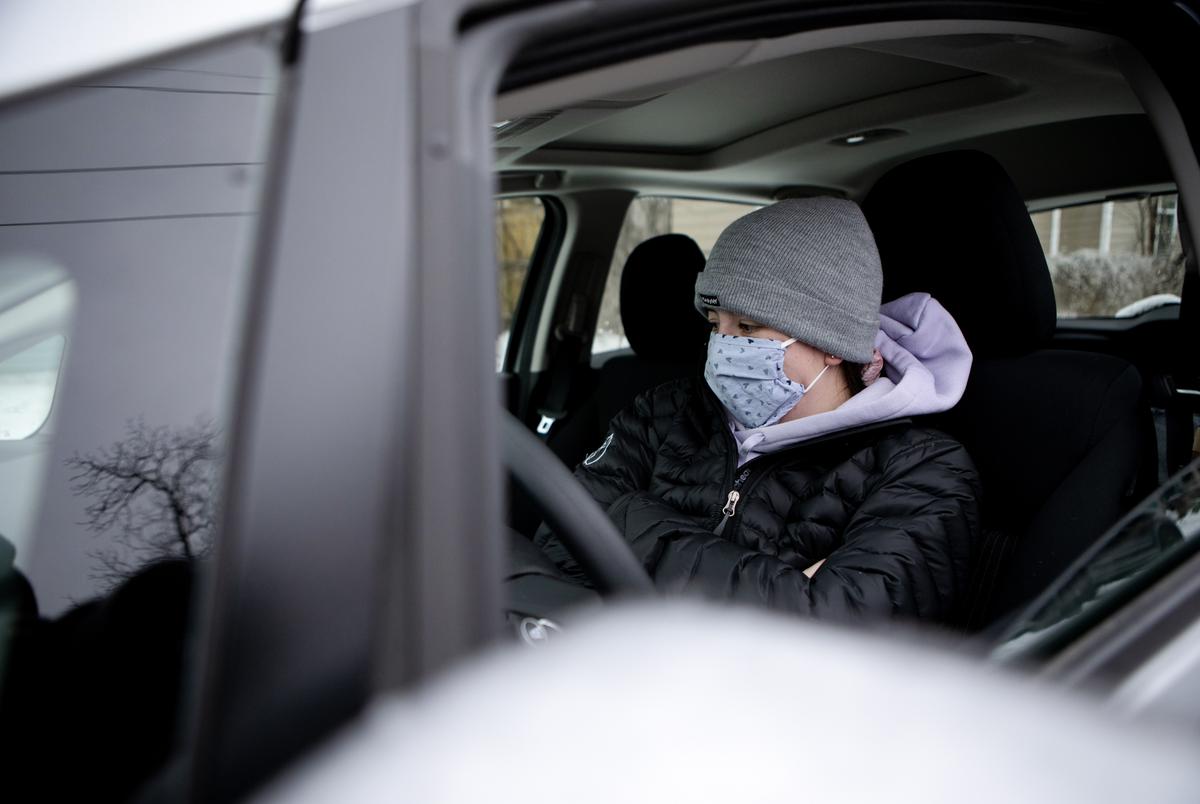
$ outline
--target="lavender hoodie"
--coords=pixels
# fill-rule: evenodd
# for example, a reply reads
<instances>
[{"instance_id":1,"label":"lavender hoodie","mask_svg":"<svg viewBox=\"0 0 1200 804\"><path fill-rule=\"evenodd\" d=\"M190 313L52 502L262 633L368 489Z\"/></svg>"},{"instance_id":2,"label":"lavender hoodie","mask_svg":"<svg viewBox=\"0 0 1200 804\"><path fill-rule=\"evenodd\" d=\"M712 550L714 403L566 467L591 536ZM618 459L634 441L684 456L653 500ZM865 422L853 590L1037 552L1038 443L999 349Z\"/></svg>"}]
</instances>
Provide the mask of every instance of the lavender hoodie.
<instances>
[{"instance_id":1,"label":"lavender hoodie","mask_svg":"<svg viewBox=\"0 0 1200 804\"><path fill-rule=\"evenodd\" d=\"M880 330L874 343L885 363L884 373L873 383L834 410L805 417L794 421L748 429L733 421L733 434L739 445L739 466L752 458L793 446L816 436L856 426L898 418L944 411L954 406L961 397L966 385L973 357L957 324L948 312L927 293L912 293L883 305L880 310Z\"/></svg>"}]
</instances>

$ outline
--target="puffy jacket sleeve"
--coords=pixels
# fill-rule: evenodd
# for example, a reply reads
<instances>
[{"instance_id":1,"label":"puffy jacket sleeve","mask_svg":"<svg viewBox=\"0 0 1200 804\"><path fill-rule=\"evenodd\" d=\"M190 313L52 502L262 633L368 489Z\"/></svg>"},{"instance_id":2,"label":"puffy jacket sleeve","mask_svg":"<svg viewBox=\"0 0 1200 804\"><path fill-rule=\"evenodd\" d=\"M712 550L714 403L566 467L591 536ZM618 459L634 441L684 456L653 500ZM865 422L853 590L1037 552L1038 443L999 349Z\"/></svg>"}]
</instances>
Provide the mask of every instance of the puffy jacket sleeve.
<instances>
[{"instance_id":1,"label":"puffy jacket sleeve","mask_svg":"<svg viewBox=\"0 0 1200 804\"><path fill-rule=\"evenodd\" d=\"M831 619L846 620L895 615L942 621L949 619L963 598L972 547L979 533L978 480L973 465L962 446L945 436L912 444L889 460L879 479L850 519L841 546L831 553L810 580L802 570L765 553L750 550L664 514L655 526L640 534L629 534L636 550L651 567L659 587L672 592L692 592ZM645 498L630 503L627 510L655 503ZM645 510L636 515L637 521L648 522Z\"/></svg>"},{"instance_id":2,"label":"puffy jacket sleeve","mask_svg":"<svg viewBox=\"0 0 1200 804\"><path fill-rule=\"evenodd\" d=\"M621 497L647 488L654 465L654 458L660 439L656 426L663 417L663 409L674 410L673 406L665 405L663 397L670 394L660 389L643 393L612 420L605 438L584 459L575 470L575 477L603 509L607 510ZM534 536L534 542L570 579L586 584L589 580L553 531L543 523Z\"/></svg>"}]
</instances>

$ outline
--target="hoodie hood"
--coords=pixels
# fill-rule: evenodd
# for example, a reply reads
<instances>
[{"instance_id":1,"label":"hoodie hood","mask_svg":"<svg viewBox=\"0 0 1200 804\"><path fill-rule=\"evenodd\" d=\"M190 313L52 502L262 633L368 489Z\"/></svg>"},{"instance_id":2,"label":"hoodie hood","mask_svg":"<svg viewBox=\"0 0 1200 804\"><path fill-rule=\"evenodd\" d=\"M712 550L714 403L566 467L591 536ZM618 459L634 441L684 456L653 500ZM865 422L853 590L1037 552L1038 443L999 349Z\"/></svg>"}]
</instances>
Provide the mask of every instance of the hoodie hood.
<instances>
[{"instance_id":1,"label":"hoodie hood","mask_svg":"<svg viewBox=\"0 0 1200 804\"><path fill-rule=\"evenodd\" d=\"M739 465L755 457L793 446L818 436L862 425L948 410L958 402L965 389L972 362L972 354L956 322L946 309L927 293L911 293L880 307L880 329L874 342L885 363L884 372L877 380L834 410L792 421L748 430L733 422L733 433L739 447Z\"/></svg>"}]
</instances>

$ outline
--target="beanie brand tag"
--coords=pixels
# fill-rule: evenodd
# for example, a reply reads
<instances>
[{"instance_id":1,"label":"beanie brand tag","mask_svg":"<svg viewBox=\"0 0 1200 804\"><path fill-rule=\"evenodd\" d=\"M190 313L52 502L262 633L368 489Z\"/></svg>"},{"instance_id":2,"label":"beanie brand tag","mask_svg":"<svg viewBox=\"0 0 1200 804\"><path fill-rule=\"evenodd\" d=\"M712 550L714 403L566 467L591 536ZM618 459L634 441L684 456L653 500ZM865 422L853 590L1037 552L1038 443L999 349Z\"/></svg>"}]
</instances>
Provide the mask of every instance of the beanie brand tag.
<instances>
[{"instance_id":1,"label":"beanie brand tag","mask_svg":"<svg viewBox=\"0 0 1200 804\"><path fill-rule=\"evenodd\" d=\"M720 305L718 297L714 295L699 294L699 298L702 304L712 307L719 307Z\"/></svg>"}]
</instances>

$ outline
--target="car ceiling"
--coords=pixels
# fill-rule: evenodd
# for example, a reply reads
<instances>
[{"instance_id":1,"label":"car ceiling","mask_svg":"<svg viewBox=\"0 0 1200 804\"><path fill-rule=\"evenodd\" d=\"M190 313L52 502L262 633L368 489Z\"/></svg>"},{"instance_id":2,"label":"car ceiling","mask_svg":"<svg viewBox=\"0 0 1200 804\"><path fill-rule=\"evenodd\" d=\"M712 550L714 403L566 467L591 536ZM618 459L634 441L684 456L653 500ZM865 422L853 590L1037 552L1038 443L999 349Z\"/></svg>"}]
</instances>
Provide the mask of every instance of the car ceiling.
<instances>
[{"instance_id":1,"label":"car ceiling","mask_svg":"<svg viewBox=\"0 0 1200 804\"><path fill-rule=\"evenodd\" d=\"M1113 60L1114 39L1098 34L1045 26L1007 30L871 40L814 49L810 38L715 43L559 79L500 96L497 104L496 159L505 189L532 187L572 189L631 187L646 193L700 194L760 200L825 191L859 198L886 168L923 153L973 146L994 154L1009 170L1027 199L1063 198L1093 191L1163 185L1171 180L1160 147L1138 101ZM877 129L893 130L893 136L845 145L846 136Z\"/></svg>"}]
</instances>

